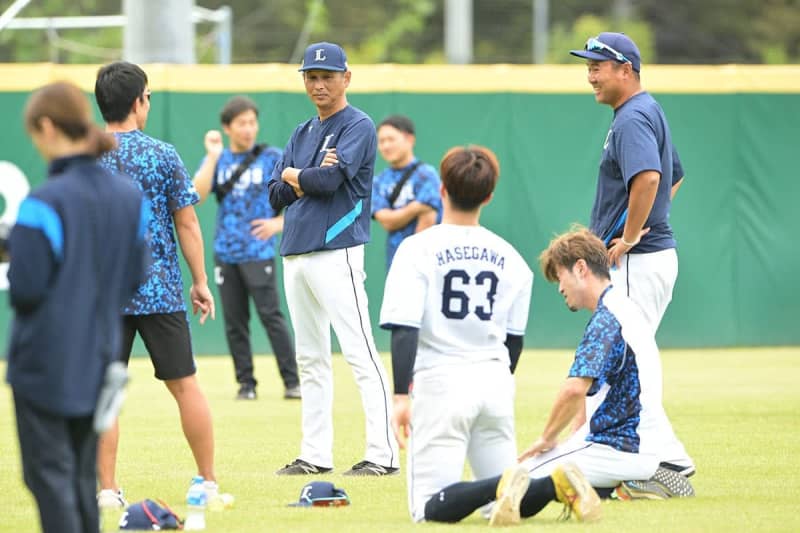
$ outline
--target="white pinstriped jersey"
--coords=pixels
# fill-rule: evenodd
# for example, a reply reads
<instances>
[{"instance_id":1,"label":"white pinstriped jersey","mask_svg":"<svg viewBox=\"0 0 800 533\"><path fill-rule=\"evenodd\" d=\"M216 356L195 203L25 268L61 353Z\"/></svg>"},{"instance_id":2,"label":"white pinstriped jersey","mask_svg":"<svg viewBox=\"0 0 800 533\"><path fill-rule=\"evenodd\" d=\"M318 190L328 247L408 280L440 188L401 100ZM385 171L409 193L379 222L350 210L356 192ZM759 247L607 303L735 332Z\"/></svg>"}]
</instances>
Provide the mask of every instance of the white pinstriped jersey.
<instances>
[{"instance_id":1,"label":"white pinstriped jersey","mask_svg":"<svg viewBox=\"0 0 800 533\"><path fill-rule=\"evenodd\" d=\"M408 326L419 329L419 342L414 371L441 365L496 360L509 362L508 351L504 344L507 334L523 335L526 330L533 279L533 274L523 258L509 243L483 227L440 224L404 240L398 249L387 277L380 317L381 327Z\"/></svg>"}]
</instances>

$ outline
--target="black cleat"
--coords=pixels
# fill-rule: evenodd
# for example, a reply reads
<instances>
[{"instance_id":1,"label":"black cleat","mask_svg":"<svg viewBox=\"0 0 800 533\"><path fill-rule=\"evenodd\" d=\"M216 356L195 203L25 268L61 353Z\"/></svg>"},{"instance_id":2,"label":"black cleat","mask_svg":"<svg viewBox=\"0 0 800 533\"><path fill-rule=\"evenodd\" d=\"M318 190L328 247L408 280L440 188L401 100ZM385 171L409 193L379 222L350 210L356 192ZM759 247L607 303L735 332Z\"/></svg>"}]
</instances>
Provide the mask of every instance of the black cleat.
<instances>
[{"instance_id":1,"label":"black cleat","mask_svg":"<svg viewBox=\"0 0 800 533\"><path fill-rule=\"evenodd\" d=\"M398 472L398 468L383 466L377 464L369 461L362 461L354 465L353 465L351 469L342 474L346 476L379 476L392 475Z\"/></svg>"},{"instance_id":2,"label":"black cleat","mask_svg":"<svg viewBox=\"0 0 800 533\"><path fill-rule=\"evenodd\" d=\"M302 399L301 389L299 385L295 385L297 386L289 387L285 388L284 393L284 399L290 399L288 400L297 399Z\"/></svg>"},{"instance_id":3,"label":"black cleat","mask_svg":"<svg viewBox=\"0 0 800 533\"><path fill-rule=\"evenodd\" d=\"M254 386L250 384L242 384L240 387L236 397L237 400L253 400L257 399L256 391Z\"/></svg>"},{"instance_id":4,"label":"black cleat","mask_svg":"<svg viewBox=\"0 0 800 533\"><path fill-rule=\"evenodd\" d=\"M276 475L306 475L321 474L331 472L333 468L328 468L314 465L300 459L296 459L296 460L280 469L275 472Z\"/></svg>"}]
</instances>

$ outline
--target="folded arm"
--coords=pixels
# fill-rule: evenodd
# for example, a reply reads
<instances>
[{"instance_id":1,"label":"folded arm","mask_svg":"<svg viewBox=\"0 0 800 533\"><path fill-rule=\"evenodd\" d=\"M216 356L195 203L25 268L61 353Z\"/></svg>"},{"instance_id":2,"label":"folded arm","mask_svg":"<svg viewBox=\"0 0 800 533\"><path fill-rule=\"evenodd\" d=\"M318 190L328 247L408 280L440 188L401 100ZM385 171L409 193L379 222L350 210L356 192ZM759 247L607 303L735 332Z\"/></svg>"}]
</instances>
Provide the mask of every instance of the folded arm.
<instances>
[{"instance_id":1,"label":"folded arm","mask_svg":"<svg viewBox=\"0 0 800 533\"><path fill-rule=\"evenodd\" d=\"M380 223L386 231L397 231L405 227L422 215L429 212L433 215L433 221L435 224L436 211L430 206L415 200L397 209L386 208L380 209L374 213L373 218Z\"/></svg>"}]
</instances>

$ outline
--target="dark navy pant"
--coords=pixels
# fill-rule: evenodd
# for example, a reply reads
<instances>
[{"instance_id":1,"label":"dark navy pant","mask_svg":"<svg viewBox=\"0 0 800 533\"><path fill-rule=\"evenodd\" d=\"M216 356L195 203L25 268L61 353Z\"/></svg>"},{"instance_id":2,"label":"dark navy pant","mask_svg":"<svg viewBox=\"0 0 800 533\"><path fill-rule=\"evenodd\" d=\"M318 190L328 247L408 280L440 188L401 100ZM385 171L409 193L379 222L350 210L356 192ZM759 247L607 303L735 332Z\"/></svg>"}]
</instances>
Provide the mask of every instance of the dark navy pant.
<instances>
[{"instance_id":1,"label":"dark navy pant","mask_svg":"<svg viewBox=\"0 0 800 533\"><path fill-rule=\"evenodd\" d=\"M274 260L269 260L232 264L216 261L216 281L222 304L227 342L234 362L237 382L244 384L257 385L254 375L252 349L249 326L250 316L249 298L253 298L258 316L267 333L285 388L298 387L299 382L293 342L284 316L280 309L274 264Z\"/></svg>"},{"instance_id":2,"label":"dark navy pant","mask_svg":"<svg viewBox=\"0 0 800 533\"><path fill-rule=\"evenodd\" d=\"M43 411L15 393L14 399L24 481L32 493L38 506L42 531L46 533L99 533L99 513L95 494L96 480L97 435L92 426L93 416L69 418Z\"/></svg>"}]
</instances>

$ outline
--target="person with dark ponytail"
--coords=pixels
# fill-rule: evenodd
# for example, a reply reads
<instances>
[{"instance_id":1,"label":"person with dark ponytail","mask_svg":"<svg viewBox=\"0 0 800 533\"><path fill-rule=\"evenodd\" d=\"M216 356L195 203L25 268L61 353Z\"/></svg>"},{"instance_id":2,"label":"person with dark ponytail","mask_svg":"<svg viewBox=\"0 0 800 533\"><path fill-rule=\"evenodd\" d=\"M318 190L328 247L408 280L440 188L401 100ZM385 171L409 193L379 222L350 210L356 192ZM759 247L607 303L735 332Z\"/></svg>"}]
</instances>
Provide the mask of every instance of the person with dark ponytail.
<instances>
[{"instance_id":1,"label":"person with dark ponytail","mask_svg":"<svg viewBox=\"0 0 800 533\"><path fill-rule=\"evenodd\" d=\"M115 139L93 122L90 103L78 87L68 82L55 82L38 89L29 97L24 112L24 127L48 166L48 179L23 201L9 237L9 296L14 312L8 354L7 379L13 393L24 480L38 504L41 530L45 532L99 532L99 516L95 496L98 429L95 418L106 369L118 357L122 320L121 307L133 294L145 275L149 257L145 238L150 208L130 178L103 169L96 159L116 146Z\"/></svg>"}]
</instances>

